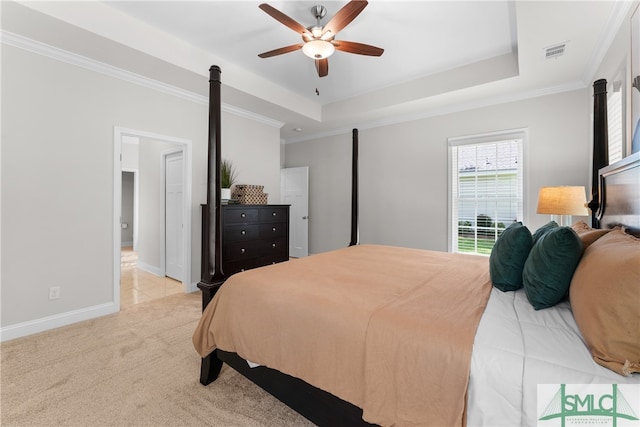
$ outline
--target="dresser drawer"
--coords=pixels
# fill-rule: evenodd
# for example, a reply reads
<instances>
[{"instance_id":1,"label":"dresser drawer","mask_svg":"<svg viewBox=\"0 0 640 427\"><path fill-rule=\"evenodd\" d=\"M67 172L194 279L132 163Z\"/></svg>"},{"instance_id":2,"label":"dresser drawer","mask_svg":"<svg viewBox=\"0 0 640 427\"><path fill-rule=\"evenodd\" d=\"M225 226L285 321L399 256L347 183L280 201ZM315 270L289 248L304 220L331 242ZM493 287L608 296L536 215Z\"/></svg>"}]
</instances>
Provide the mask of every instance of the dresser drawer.
<instances>
[{"instance_id":1,"label":"dresser drawer","mask_svg":"<svg viewBox=\"0 0 640 427\"><path fill-rule=\"evenodd\" d=\"M279 262L289 260L289 205L223 205L221 214L222 264L222 273L228 277L239 272Z\"/></svg>"},{"instance_id":2,"label":"dresser drawer","mask_svg":"<svg viewBox=\"0 0 640 427\"><path fill-rule=\"evenodd\" d=\"M277 239L265 240L260 241L260 255L263 256L273 255L284 256L288 256L288 241L284 238L275 238Z\"/></svg>"},{"instance_id":3,"label":"dresser drawer","mask_svg":"<svg viewBox=\"0 0 640 427\"><path fill-rule=\"evenodd\" d=\"M272 207L270 206L267 208L260 209L259 216L259 222L277 222L286 221L288 216L288 212L289 208L286 206L282 207L278 206L279 207Z\"/></svg>"},{"instance_id":4,"label":"dresser drawer","mask_svg":"<svg viewBox=\"0 0 640 427\"><path fill-rule=\"evenodd\" d=\"M222 210L223 216L223 222L226 224L251 223L258 221L259 215L259 210L256 208L232 207L227 207Z\"/></svg>"},{"instance_id":5,"label":"dresser drawer","mask_svg":"<svg viewBox=\"0 0 640 427\"><path fill-rule=\"evenodd\" d=\"M278 223L266 223L260 224L259 229L259 238L268 240L280 237L286 237L288 228L288 223L284 222Z\"/></svg>"},{"instance_id":6,"label":"dresser drawer","mask_svg":"<svg viewBox=\"0 0 640 427\"><path fill-rule=\"evenodd\" d=\"M289 259L288 255L284 256L281 254L276 254L274 255L269 255L261 257L258 260L259 265L262 266L270 265L286 261L290 260Z\"/></svg>"},{"instance_id":7,"label":"dresser drawer","mask_svg":"<svg viewBox=\"0 0 640 427\"><path fill-rule=\"evenodd\" d=\"M225 242L245 241L254 240L260 238L261 231L261 227L257 224L242 224L238 225L229 225L224 228L223 233L223 238Z\"/></svg>"},{"instance_id":8,"label":"dresser drawer","mask_svg":"<svg viewBox=\"0 0 640 427\"><path fill-rule=\"evenodd\" d=\"M244 241L226 242L223 247L223 259L229 261L234 261L245 260L259 257L262 253L263 247L264 246L263 241L255 240L253 241Z\"/></svg>"},{"instance_id":9,"label":"dresser drawer","mask_svg":"<svg viewBox=\"0 0 640 427\"><path fill-rule=\"evenodd\" d=\"M258 257L253 259L237 261L227 261L223 262L223 272L225 276L230 276L236 273L244 271L264 265L265 264L260 264L260 260Z\"/></svg>"},{"instance_id":10,"label":"dresser drawer","mask_svg":"<svg viewBox=\"0 0 640 427\"><path fill-rule=\"evenodd\" d=\"M288 250L284 250L276 251L270 254L266 254L257 259L263 263L260 265L267 265L276 262L280 262L290 260ZM263 261L268 259L268 262Z\"/></svg>"}]
</instances>

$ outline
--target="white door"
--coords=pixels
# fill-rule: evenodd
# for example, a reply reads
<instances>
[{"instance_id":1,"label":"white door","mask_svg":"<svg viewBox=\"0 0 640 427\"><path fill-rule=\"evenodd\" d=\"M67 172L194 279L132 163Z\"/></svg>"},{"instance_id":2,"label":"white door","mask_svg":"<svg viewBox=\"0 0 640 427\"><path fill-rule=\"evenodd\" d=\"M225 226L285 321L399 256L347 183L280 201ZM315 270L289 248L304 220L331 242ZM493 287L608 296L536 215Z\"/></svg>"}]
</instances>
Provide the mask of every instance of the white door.
<instances>
[{"instance_id":1,"label":"white door","mask_svg":"<svg viewBox=\"0 0 640 427\"><path fill-rule=\"evenodd\" d=\"M290 210L289 250L290 256L296 258L308 256L308 167L297 167L281 169L281 199L282 203L291 205Z\"/></svg>"},{"instance_id":2,"label":"white door","mask_svg":"<svg viewBox=\"0 0 640 427\"><path fill-rule=\"evenodd\" d=\"M182 247L183 237L183 156L182 151L166 155L165 160L165 265L166 275L179 281L183 281L183 249Z\"/></svg>"}]
</instances>

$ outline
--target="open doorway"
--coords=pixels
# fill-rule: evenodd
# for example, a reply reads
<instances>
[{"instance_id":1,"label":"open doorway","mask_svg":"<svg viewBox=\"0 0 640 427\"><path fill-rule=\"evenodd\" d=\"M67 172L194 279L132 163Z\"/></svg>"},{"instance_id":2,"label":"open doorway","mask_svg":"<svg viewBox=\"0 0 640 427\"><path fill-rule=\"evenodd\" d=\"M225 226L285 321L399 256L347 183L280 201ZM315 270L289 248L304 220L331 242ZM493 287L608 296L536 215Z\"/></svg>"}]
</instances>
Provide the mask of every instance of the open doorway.
<instances>
[{"instance_id":1,"label":"open doorway","mask_svg":"<svg viewBox=\"0 0 640 427\"><path fill-rule=\"evenodd\" d=\"M142 131L115 127L114 134L114 304L119 309L140 302L162 297L173 293L193 291L191 281L191 184L192 180L191 163L191 141ZM128 210L127 195L133 193L133 214ZM132 190L126 186L131 177L134 181ZM173 226L167 228L170 221L174 221Z\"/></svg>"}]
</instances>

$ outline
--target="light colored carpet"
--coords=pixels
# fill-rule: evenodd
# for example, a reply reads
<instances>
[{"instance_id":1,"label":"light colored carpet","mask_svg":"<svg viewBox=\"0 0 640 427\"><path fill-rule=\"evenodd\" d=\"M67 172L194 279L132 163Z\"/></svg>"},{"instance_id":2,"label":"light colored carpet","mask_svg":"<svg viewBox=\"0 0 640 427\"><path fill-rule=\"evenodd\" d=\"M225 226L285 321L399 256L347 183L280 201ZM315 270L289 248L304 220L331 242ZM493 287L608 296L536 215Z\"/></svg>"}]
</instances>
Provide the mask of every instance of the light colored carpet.
<instances>
[{"instance_id":1,"label":"light colored carpet","mask_svg":"<svg viewBox=\"0 0 640 427\"><path fill-rule=\"evenodd\" d=\"M199 384L200 358L191 345L191 337L200 315L200 292L187 295L179 294L136 305L115 314L0 344L0 425L5 426L300 426L313 425L225 364L218 380L206 387Z\"/></svg>"}]
</instances>

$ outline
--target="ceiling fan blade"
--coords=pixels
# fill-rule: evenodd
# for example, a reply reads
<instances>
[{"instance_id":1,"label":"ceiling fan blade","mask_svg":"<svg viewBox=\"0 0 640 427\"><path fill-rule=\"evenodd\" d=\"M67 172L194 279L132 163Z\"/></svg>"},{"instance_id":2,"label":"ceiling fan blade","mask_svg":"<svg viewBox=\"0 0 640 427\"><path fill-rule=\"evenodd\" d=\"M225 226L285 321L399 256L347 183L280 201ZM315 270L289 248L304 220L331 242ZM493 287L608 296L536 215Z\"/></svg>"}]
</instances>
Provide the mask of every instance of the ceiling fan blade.
<instances>
[{"instance_id":1,"label":"ceiling fan blade","mask_svg":"<svg viewBox=\"0 0 640 427\"><path fill-rule=\"evenodd\" d=\"M344 41L340 40L338 41L334 40L332 43L337 51L338 50L350 53L363 55L374 56L380 56L384 53L384 49L370 45L360 43L356 42Z\"/></svg>"},{"instance_id":2,"label":"ceiling fan blade","mask_svg":"<svg viewBox=\"0 0 640 427\"><path fill-rule=\"evenodd\" d=\"M300 34L306 34L310 37L313 37L309 30L301 24L296 21L268 4L264 3L259 5L259 8L281 23L295 31Z\"/></svg>"},{"instance_id":3,"label":"ceiling fan blade","mask_svg":"<svg viewBox=\"0 0 640 427\"><path fill-rule=\"evenodd\" d=\"M325 59L321 59L315 60L315 64L319 77L324 77L328 75L328 58L323 58Z\"/></svg>"},{"instance_id":4,"label":"ceiling fan blade","mask_svg":"<svg viewBox=\"0 0 640 427\"><path fill-rule=\"evenodd\" d=\"M299 43L301 44L297 44L284 47L265 52L262 53L258 55L261 58L266 58L283 54L295 51L300 49L303 47L304 43Z\"/></svg>"},{"instance_id":5,"label":"ceiling fan blade","mask_svg":"<svg viewBox=\"0 0 640 427\"><path fill-rule=\"evenodd\" d=\"M336 13L331 19L323 28L323 36L330 31L331 33L330 37L334 36L358 16L367 5L369 3L364 0L352 0Z\"/></svg>"}]
</instances>

